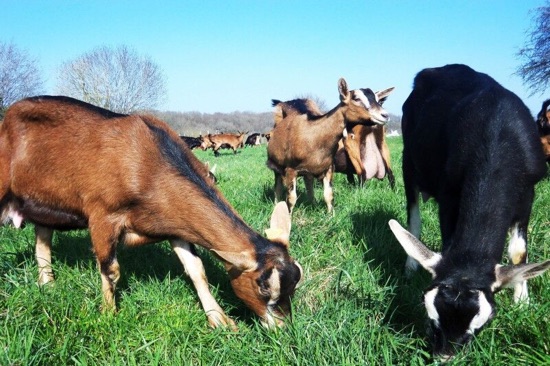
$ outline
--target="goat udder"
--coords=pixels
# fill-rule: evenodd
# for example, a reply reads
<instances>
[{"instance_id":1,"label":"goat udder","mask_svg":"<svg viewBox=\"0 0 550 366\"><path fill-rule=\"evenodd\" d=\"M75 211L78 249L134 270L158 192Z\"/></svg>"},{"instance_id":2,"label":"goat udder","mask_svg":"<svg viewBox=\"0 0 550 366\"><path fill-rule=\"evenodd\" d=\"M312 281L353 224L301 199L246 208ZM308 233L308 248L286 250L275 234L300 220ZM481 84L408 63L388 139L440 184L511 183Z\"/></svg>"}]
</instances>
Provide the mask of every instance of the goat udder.
<instances>
[{"instance_id":1,"label":"goat udder","mask_svg":"<svg viewBox=\"0 0 550 366\"><path fill-rule=\"evenodd\" d=\"M17 210L12 207L9 207L6 212L4 217L3 220L5 223L9 220L11 220L15 228L21 228L22 224L24 220L24 216Z\"/></svg>"},{"instance_id":2,"label":"goat udder","mask_svg":"<svg viewBox=\"0 0 550 366\"><path fill-rule=\"evenodd\" d=\"M375 177L378 179L382 179L386 176L386 172L384 164L383 159L376 143L374 134L368 134L365 140L365 147L363 161L363 165L366 175L367 180Z\"/></svg>"}]
</instances>

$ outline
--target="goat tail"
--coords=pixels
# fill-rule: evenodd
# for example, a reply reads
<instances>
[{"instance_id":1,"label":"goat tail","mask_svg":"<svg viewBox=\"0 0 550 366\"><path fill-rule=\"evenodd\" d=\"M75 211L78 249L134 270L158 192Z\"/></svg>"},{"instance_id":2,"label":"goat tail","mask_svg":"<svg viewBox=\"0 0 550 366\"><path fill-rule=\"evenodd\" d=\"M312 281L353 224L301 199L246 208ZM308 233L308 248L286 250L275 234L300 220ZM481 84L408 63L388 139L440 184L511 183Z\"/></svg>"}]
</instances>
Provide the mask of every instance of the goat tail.
<instances>
[{"instance_id":1,"label":"goat tail","mask_svg":"<svg viewBox=\"0 0 550 366\"><path fill-rule=\"evenodd\" d=\"M273 99L272 100L272 106L274 107L281 103L283 102L281 100Z\"/></svg>"}]
</instances>

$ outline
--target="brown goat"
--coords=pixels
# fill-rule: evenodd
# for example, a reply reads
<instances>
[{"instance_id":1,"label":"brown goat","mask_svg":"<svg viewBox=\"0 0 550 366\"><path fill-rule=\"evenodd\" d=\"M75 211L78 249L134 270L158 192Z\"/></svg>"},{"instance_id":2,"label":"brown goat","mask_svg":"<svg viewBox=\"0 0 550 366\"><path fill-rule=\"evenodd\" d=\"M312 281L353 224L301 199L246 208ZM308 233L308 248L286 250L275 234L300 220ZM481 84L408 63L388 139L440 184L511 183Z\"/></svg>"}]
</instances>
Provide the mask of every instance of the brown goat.
<instances>
[{"instance_id":1,"label":"brown goat","mask_svg":"<svg viewBox=\"0 0 550 366\"><path fill-rule=\"evenodd\" d=\"M234 325L234 321L227 317L210 292L202 263L195 251L194 244L204 247L223 261L236 295L268 325L282 324L283 317L290 314L290 299L302 273L300 266L288 255L290 218L285 205L275 207L268 239L253 231L230 205L210 180L206 179L207 169L168 125L152 116L117 114L71 98L43 96L25 99L12 105L8 110L0 130L0 207L3 219L11 218L17 227L25 219L35 224L36 246L40 285L53 280L51 265L51 237L54 229L67 230L79 228L89 228L93 249L100 269L105 309L115 309L114 291L120 272L115 250L119 241L131 247L168 239L194 285L211 326Z\"/></svg>"},{"instance_id":2,"label":"brown goat","mask_svg":"<svg viewBox=\"0 0 550 366\"><path fill-rule=\"evenodd\" d=\"M340 98L340 103L326 114L322 114L311 100L301 99L284 102L273 100L275 111L274 117L275 121L268 147L268 155L267 166L275 172L275 200L281 200L283 195L283 184L287 190L287 202L291 213L297 200L296 187L297 176L304 176L308 198L313 202L313 178L322 179L324 187L324 197L328 211L332 212L333 195L332 190L333 160L337 150L339 141L343 136L344 130L348 124L364 124L368 125L385 124L388 119L388 114L380 105L394 88L391 88L374 93L369 89L348 90L346 81L342 78L338 82Z\"/></svg>"},{"instance_id":3,"label":"brown goat","mask_svg":"<svg viewBox=\"0 0 550 366\"><path fill-rule=\"evenodd\" d=\"M204 151L212 147L213 145L212 141L210 140L208 135L205 136L201 135L200 134L199 138L201 141L200 149Z\"/></svg>"},{"instance_id":4,"label":"brown goat","mask_svg":"<svg viewBox=\"0 0 550 366\"><path fill-rule=\"evenodd\" d=\"M215 156L219 156L219 148L225 148L232 149L235 155L237 153L237 149L244 147L244 138L247 133L245 132L240 132L237 134L232 134L228 133L216 134L215 135L209 134L208 137L212 144L212 148L213 148Z\"/></svg>"},{"instance_id":5,"label":"brown goat","mask_svg":"<svg viewBox=\"0 0 550 366\"><path fill-rule=\"evenodd\" d=\"M357 175L361 185L371 178L383 179L387 175L391 187L394 188L395 184L395 180L390 163L390 152L385 137L385 128L379 125L375 126L358 125L346 126L347 132L346 136L339 142L339 146L334 159L335 167L335 172L345 173L349 182L353 184L355 182L354 175Z\"/></svg>"}]
</instances>

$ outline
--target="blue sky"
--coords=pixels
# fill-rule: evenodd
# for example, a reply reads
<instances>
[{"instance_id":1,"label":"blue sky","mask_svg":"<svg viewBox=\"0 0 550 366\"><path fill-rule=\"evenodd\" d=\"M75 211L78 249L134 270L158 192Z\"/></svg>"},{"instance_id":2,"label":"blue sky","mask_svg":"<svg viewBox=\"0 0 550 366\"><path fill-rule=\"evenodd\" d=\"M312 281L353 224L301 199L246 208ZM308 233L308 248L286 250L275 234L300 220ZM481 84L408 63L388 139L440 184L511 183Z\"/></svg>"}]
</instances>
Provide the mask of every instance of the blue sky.
<instances>
[{"instance_id":1,"label":"blue sky","mask_svg":"<svg viewBox=\"0 0 550 366\"><path fill-rule=\"evenodd\" d=\"M520 96L535 114L548 95L530 96L520 77L513 75L520 62L515 53L525 44L532 17L530 10L545 4L545 0L363 1L289 1L285 0L229 1L115 1L56 1L1 0L0 41L14 43L38 60L46 81L46 94L55 93L56 72L61 64L103 45L115 47L124 44L149 57L159 65L166 77L168 92L167 101L158 109L176 111L222 112L243 111L262 112L271 111L271 98L285 100L306 94L318 96L330 109L338 103L337 79L344 76L350 88L369 88L379 90L392 86L397 87L384 106L392 113L401 115L401 106L410 92L413 78L422 68L439 66L449 63L464 63L495 78L500 83Z\"/></svg>"}]
</instances>

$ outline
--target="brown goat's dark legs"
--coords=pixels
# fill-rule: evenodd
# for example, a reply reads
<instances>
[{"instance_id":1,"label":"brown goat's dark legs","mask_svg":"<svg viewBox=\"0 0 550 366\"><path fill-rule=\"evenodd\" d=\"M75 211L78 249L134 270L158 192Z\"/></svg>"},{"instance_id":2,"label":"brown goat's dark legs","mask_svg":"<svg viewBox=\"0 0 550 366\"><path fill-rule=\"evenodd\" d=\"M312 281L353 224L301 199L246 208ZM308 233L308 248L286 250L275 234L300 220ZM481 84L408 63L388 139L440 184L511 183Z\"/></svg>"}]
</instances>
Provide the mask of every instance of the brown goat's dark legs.
<instances>
[{"instance_id":1,"label":"brown goat's dark legs","mask_svg":"<svg viewBox=\"0 0 550 366\"><path fill-rule=\"evenodd\" d=\"M90 234L92 241L93 247L101 273L103 298L104 300L104 306L103 310L110 311L116 309L115 298L115 293L116 285L120 277L120 268L116 256L116 247L118 239L120 233L116 233L112 225L102 220L99 222L90 219Z\"/></svg>"},{"instance_id":2,"label":"brown goat's dark legs","mask_svg":"<svg viewBox=\"0 0 550 366\"><path fill-rule=\"evenodd\" d=\"M308 175L304 175L304 179L307 197L308 201L312 203L313 204L315 203L314 190L314 179L312 176Z\"/></svg>"},{"instance_id":3,"label":"brown goat's dark legs","mask_svg":"<svg viewBox=\"0 0 550 366\"><path fill-rule=\"evenodd\" d=\"M276 172L274 174L275 183L274 186L275 202L278 202L284 199L283 192L284 187L283 186L282 175Z\"/></svg>"}]
</instances>

